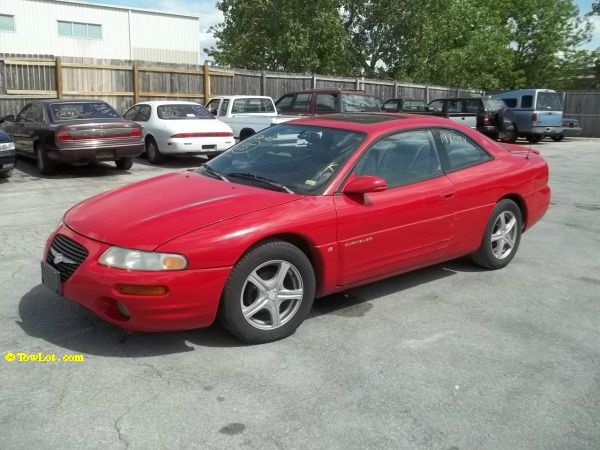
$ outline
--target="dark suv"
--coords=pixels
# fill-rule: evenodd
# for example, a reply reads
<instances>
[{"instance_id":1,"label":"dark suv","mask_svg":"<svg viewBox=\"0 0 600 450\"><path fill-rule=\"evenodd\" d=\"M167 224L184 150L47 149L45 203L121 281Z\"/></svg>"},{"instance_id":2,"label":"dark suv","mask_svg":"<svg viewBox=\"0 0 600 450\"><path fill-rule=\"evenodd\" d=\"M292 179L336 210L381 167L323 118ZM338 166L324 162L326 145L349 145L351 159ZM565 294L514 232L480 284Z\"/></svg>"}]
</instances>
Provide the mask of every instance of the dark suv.
<instances>
[{"instance_id":1,"label":"dark suv","mask_svg":"<svg viewBox=\"0 0 600 450\"><path fill-rule=\"evenodd\" d=\"M284 94L275 104L280 114L306 115L317 115L347 112L380 112L381 110L379 103L375 97L361 90L347 89L315 89Z\"/></svg>"}]
</instances>

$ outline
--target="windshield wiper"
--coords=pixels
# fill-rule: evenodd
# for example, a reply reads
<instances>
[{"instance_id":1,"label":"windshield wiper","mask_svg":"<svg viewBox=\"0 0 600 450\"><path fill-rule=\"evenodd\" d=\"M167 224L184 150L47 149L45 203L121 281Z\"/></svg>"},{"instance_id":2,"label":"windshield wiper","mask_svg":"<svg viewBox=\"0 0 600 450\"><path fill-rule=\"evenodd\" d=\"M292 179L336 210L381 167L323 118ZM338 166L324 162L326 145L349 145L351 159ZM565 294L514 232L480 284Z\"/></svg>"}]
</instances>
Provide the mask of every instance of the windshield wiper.
<instances>
[{"instance_id":1,"label":"windshield wiper","mask_svg":"<svg viewBox=\"0 0 600 450\"><path fill-rule=\"evenodd\" d=\"M255 181L274 187L291 194L294 194L294 192L286 186L280 183L265 177L259 176L255 174L249 173L243 173L236 172L232 173L228 173L227 176L233 178L237 178L246 180Z\"/></svg>"},{"instance_id":2,"label":"windshield wiper","mask_svg":"<svg viewBox=\"0 0 600 450\"><path fill-rule=\"evenodd\" d=\"M224 181L229 182L229 180L222 174L211 167L205 164L204 163L201 167L206 174L214 178L220 179Z\"/></svg>"}]
</instances>

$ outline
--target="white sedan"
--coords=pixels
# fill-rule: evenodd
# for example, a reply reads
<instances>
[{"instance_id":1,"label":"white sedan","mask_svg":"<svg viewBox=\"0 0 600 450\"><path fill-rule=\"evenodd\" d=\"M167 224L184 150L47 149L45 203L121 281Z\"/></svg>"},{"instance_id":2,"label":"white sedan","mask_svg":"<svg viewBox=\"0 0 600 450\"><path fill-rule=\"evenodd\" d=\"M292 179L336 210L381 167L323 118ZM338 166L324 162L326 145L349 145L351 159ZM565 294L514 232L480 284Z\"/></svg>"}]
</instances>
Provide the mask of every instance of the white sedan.
<instances>
[{"instance_id":1,"label":"white sedan","mask_svg":"<svg viewBox=\"0 0 600 450\"><path fill-rule=\"evenodd\" d=\"M150 101L136 104L124 114L124 118L136 122L142 126L144 136L147 159L152 163L160 163L166 155L178 154L182 155L206 155L210 156L219 154L235 143L232 130L228 125L218 120L201 105L193 102L175 101Z\"/></svg>"}]
</instances>

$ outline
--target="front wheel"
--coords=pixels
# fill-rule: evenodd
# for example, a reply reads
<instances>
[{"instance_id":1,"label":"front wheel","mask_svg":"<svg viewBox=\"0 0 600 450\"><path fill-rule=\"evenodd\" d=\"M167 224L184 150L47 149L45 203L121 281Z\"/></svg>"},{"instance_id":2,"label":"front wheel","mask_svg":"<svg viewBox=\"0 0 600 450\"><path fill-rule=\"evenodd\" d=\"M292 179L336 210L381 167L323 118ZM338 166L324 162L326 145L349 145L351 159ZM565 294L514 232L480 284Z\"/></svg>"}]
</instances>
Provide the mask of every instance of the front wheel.
<instances>
[{"instance_id":1,"label":"front wheel","mask_svg":"<svg viewBox=\"0 0 600 450\"><path fill-rule=\"evenodd\" d=\"M543 135L539 135L535 134L537 135L531 135L527 136L527 139L530 144L535 144L539 142L543 139Z\"/></svg>"},{"instance_id":2,"label":"front wheel","mask_svg":"<svg viewBox=\"0 0 600 450\"><path fill-rule=\"evenodd\" d=\"M315 280L313 268L306 255L299 249L290 243L282 241L270 241L251 250L236 264L231 273L224 289L219 311L219 319L226 329L242 341L253 344L271 342L291 335L301 324L310 310L315 296Z\"/></svg>"},{"instance_id":3,"label":"front wheel","mask_svg":"<svg viewBox=\"0 0 600 450\"><path fill-rule=\"evenodd\" d=\"M117 169L122 170L130 170L133 164L133 158L131 157L126 157L116 160L115 163Z\"/></svg>"},{"instance_id":4,"label":"front wheel","mask_svg":"<svg viewBox=\"0 0 600 450\"><path fill-rule=\"evenodd\" d=\"M503 199L497 204L488 222L481 245L477 252L472 257L473 261L478 265L493 270L502 268L508 265L517 252L520 243L522 228L522 214L517 204L513 201L508 199Z\"/></svg>"},{"instance_id":5,"label":"front wheel","mask_svg":"<svg viewBox=\"0 0 600 450\"><path fill-rule=\"evenodd\" d=\"M557 134L559 135L555 135L551 136L551 139L555 142L559 142L563 140L564 139L564 135L562 134Z\"/></svg>"}]
</instances>

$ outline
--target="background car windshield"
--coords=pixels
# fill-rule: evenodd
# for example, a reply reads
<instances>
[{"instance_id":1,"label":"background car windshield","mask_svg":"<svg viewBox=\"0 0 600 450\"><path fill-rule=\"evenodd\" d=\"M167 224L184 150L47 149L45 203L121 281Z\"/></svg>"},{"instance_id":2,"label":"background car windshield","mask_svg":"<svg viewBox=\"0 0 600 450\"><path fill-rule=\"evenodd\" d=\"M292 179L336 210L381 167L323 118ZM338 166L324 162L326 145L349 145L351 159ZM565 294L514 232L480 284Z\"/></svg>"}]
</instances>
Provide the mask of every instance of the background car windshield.
<instances>
[{"instance_id":1,"label":"background car windshield","mask_svg":"<svg viewBox=\"0 0 600 450\"><path fill-rule=\"evenodd\" d=\"M249 174L268 179L285 186L294 192L306 194L318 194L323 191L333 177L338 172L364 139L364 134L345 130L313 126L282 124L271 127L239 143L206 165L233 182L242 182L235 174ZM256 184L260 187L267 186Z\"/></svg>"},{"instance_id":2,"label":"background car windshield","mask_svg":"<svg viewBox=\"0 0 600 450\"><path fill-rule=\"evenodd\" d=\"M424 111L426 110L426 106L425 101L417 100L405 100L403 105L403 109L406 111Z\"/></svg>"},{"instance_id":3,"label":"background car windshield","mask_svg":"<svg viewBox=\"0 0 600 450\"><path fill-rule=\"evenodd\" d=\"M364 95L347 94L343 94L342 97L343 112L380 112L381 110L379 105L375 98L370 96Z\"/></svg>"},{"instance_id":4,"label":"background car windshield","mask_svg":"<svg viewBox=\"0 0 600 450\"><path fill-rule=\"evenodd\" d=\"M103 102L93 102L83 103L55 103L50 105L50 110L55 121L77 120L94 119L120 119L121 117L111 106Z\"/></svg>"},{"instance_id":5,"label":"background car windshield","mask_svg":"<svg viewBox=\"0 0 600 450\"><path fill-rule=\"evenodd\" d=\"M169 104L157 106L157 114L160 119L167 120L191 120L210 119L214 119L214 117L207 109L200 105L186 104Z\"/></svg>"},{"instance_id":6,"label":"background car windshield","mask_svg":"<svg viewBox=\"0 0 600 450\"><path fill-rule=\"evenodd\" d=\"M495 111L500 110L505 108L505 104L502 100L494 99L484 99L483 101L485 109L488 111Z\"/></svg>"},{"instance_id":7,"label":"background car windshield","mask_svg":"<svg viewBox=\"0 0 600 450\"><path fill-rule=\"evenodd\" d=\"M537 109L542 110L558 110L558 111L562 110L561 102L558 94L554 93L543 92L539 92L537 102Z\"/></svg>"}]
</instances>

